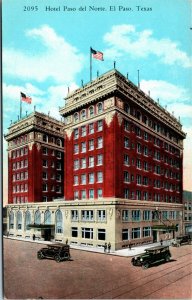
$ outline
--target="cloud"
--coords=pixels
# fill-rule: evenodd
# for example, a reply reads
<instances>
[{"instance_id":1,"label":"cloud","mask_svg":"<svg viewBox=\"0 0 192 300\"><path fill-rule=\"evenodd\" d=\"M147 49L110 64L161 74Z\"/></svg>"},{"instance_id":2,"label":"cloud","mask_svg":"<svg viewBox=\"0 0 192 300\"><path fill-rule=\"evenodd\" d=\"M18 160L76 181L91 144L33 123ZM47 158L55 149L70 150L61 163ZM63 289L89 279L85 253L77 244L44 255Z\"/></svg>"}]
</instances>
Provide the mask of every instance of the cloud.
<instances>
[{"instance_id":1,"label":"cloud","mask_svg":"<svg viewBox=\"0 0 192 300\"><path fill-rule=\"evenodd\" d=\"M33 49L33 44L28 43L28 47L30 47L30 53L25 53L24 50L5 48L3 54L4 73L21 79L28 80L34 80L40 82L44 81L51 78L53 80L57 83L69 82L73 81L76 74L82 70L84 61L84 56L78 52L77 48L65 41L64 37L59 36L52 28L46 25L41 26L41 27L26 31L26 36L31 39L36 39L39 43L40 47L42 45L45 49L41 52L36 53L34 47Z\"/></svg>"},{"instance_id":2,"label":"cloud","mask_svg":"<svg viewBox=\"0 0 192 300\"><path fill-rule=\"evenodd\" d=\"M118 57L127 54L131 55L134 58L146 58L152 55L157 56L162 63L170 65L177 64L185 68L192 67L192 58L188 56L185 52L179 49L179 45L167 38L161 39L156 39L153 35L153 31L151 30L136 31L136 27L132 25L124 24L120 25L112 26L112 30L104 35L104 41L108 44L109 48L105 50L105 56L111 58Z\"/></svg>"},{"instance_id":3,"label":"cloud","mask_svg":"<svg viewBox=\"0 0 192 300\"><path fill-rule=\"evenodd\" d=\"M187 131L187 137L184 141L184 156L183 165L184 175L183 173L184 179L184 190L192 191L192 163L191 154L192 136L192 127L184 127L183 129L186 133Z\"/></svg>"}]
</instances>

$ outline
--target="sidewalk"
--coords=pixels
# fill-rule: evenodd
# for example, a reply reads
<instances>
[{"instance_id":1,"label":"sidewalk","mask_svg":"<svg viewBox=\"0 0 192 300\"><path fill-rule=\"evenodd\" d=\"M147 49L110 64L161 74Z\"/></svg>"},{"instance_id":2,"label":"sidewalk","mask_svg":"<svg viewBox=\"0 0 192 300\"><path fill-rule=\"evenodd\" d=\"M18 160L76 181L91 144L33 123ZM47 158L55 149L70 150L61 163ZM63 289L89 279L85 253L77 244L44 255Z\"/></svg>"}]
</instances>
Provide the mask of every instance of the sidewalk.
<instances>
[{"instance_id":1,"label":"sidewalk","mask_svg":"<svg viewBox=\"0 0 192 300\"><path fill-rule=\"evenodd\" d=\"M114 251L112 251L109 253L106 252L107 255L114 255L126 257L129 257L138 255L144 252L144 250L155 246L159 246L160 244L160 242L155 242L157 243L153 243L140 246L134 246L132 249L126 248ZM91 252L100 253L104 254L104 248L102 247L93 247L83 246L71 244L69 248L79 250ZM20 238L16 237L8 236L10 237L4 236L3 235L4 238L27 242L43 244L46 245L55 243L56 242L37 240L27 239L19 237ZM171 242L171 240L169 240L163 242L163 245L170 246Z\"/></svg>"}]
</instances>

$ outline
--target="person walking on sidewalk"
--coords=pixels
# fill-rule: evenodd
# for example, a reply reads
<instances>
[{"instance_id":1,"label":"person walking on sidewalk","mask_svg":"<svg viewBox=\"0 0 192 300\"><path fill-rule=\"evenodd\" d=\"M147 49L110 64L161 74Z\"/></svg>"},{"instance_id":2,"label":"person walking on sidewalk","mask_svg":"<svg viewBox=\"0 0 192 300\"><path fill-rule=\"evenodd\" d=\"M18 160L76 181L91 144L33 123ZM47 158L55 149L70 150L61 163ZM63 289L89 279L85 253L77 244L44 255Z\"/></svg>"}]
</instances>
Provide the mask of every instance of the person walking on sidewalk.
<instances>
[{"instance_id":1,"label":"person walking on sidewalk","mask_svg":"<svg viewBox=\"0 0 192 300\"><path fill-rule=\"evenodd\" d=\"M107 249L107 243L105 243L104 246L104 253L106 253Z\"/></svg>"},{"instance_id":2,"label":"person walking on sidewalk","mask_svg":"<svg viewBox=\"0 0 192 300\"><path fill-rule=\"evenodd\" d=\"M110 253L111 247L111 243L109 241L108 246L108 253Z\"/></svg>"}]
</instances>

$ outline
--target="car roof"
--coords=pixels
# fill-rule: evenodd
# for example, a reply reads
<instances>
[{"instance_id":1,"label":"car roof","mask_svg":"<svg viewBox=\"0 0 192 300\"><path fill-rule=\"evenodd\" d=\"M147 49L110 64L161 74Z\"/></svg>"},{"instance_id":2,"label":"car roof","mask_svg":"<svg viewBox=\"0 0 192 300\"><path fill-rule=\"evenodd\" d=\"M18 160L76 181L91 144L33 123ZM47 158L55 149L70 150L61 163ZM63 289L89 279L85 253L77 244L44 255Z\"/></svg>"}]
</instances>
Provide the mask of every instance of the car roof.
<instances>
[{"instance_id":1,"label":"car roof","mask_svg":"<svg viewBox=\"0 0 192 300\"><path fill-rule=\"evenodd\" d=\"M49 244L46 246L51 247L59 247L57 248L63 247L67 247L65 246L69 247L70 246L65 244L59 243L57 244Z\"/></svg>"},{"instance_id":2,"label":"car roof","mask_svg":"<svg viewBox=\"0 0 192 300\"><path fill-rule=\"evenodd\" d=\"M145 249L145 251L149 251L162 250L170 247L168 246L156 246L154 247L153 247Z\"/></svg>"}]
</instances>

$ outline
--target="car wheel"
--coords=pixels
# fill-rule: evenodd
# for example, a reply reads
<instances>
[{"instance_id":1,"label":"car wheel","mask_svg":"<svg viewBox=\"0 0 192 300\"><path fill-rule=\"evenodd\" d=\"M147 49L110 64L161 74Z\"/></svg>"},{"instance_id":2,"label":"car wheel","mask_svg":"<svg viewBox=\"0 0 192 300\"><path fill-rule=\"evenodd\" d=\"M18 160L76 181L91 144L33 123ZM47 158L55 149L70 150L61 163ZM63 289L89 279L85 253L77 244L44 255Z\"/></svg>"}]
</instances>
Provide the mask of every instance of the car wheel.
<instances>
[{"instance_id":1,"label":"car wheel","mask_svg":"<svg viewBox=\"0 0 192 300\"><path fill-rule=\"evenodd\" d=\"M61 260L60 256L58 255L55 256L55 261L58 262L62 261Z\"/></svg>"},{"instance_id":2,"label":"car wheel","mask_svg":"<svg viewBox=\"0 0 192 300\"><path fill-rule=\"evenodd\" d=\"M64 253L64 260L69 260L70 258L70 254L68 253Z\"/></svg>"},{"instance_id":3,"label":"car wheel","mask_svg":"<svg viewBox=\"0 0 192 300\"><path fill-rule=\"evenodd\" d=\"M133 261L131 262L134 267L135 265L135 261Z\"/></svg>"},{"instance_id":4,"label":"car wheel","mask_svg":"<svg viewBox=\"0 0 192 300\"><path fill-rule=\"evenodd\" d=\"M165 261L168 262L170 261L170 256L168 254L165 258Z\"/></svg>"},{"instance_id":5,"label":"car wheel","mask_svg":"<svg viewBox=\"0 0 192 300\"><path fill-rule=\"evenodd\" d=\"M148 262L144 262L142 266L143 269L148 269L149 267L149 263Z\"/></svg>"},{"instance_id":6,"label":"car wheel","mask_svg":"<svg viewBox=\"0 0 192 300\"><path fill-rule=\"evenodd\" d=\"M44 258L44 254L43 256L42 252L39 252L37 255L38 260L39 259L43 259Z\"/></svg>"}]
</instances>

